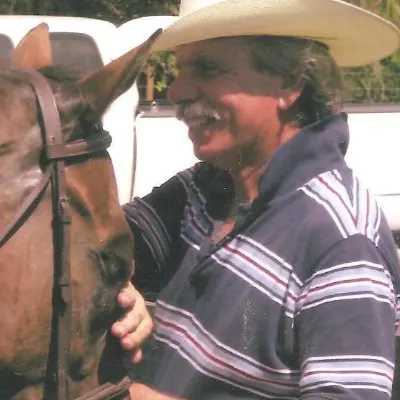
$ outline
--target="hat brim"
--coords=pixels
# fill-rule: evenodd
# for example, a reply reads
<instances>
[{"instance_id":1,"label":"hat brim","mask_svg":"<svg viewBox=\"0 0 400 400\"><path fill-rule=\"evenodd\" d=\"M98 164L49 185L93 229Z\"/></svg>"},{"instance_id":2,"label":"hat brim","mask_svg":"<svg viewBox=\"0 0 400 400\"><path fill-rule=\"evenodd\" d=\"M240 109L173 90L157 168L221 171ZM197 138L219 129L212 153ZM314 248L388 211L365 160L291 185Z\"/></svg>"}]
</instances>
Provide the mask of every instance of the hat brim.
<instances>
[{"instance_id":1,"label":"hat brim","mask_svg":"<svg viewBox=\"0 0 400 400\"><path fill-rule=\"evenodd\" d=\"M376 15L350 4L336 0L229 0L199 9L179 17L166 28L153 46L153 52L169 50L174 50L177 46L203 40L222 37L261 35L290 36L306 38L326 44L338 65L345 67L366 65L388 57L400 47L400 31L395 25Z\"/></svg>"}]
</instances>

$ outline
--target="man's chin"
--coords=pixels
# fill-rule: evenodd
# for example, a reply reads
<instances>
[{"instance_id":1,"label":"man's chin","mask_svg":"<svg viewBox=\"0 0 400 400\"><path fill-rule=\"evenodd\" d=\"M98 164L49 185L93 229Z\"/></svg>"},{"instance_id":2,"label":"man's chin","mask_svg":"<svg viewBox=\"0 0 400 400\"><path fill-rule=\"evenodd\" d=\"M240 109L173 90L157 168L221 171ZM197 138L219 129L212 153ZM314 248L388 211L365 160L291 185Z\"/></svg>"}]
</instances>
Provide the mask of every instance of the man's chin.
<instances>
[{"instance_id":1,"label":"man's chin","mask_svg":"<svg viewBox=\"0 0 400 400\"><path fill-rule=\"evenodd\" d=\"M194 154L196 158L203 162L209 163L211 164L215 164L218 158L214 153L206 150L199 149L194 146Z\"/></svg>"},{"instance_id":2,"label":"man's chin","mask_svg":"<svg viewBox=\"0 0 400 400\"><path fill-rule=\"evenodd\" d=\"M217 151L213 151L210 149L198 148L194 145L194 153L197 159L203 162L214 165L214 166L219 167L225 168L226 167L225 158L222 153Z\"/></svg>"}]
</instances>

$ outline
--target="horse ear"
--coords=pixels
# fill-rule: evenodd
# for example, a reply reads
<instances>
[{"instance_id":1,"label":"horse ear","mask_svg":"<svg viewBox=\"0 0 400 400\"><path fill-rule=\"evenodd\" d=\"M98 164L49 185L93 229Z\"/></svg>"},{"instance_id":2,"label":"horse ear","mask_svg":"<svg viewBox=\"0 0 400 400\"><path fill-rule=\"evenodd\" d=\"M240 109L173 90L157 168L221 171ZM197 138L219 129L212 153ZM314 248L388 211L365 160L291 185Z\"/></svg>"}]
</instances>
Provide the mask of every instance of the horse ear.
<instances>
[{"instance_id":1,"label":"horse ear","mask_svg":"<svg viewBox=\"0 0 400 400\"><path fill-rule=\"evenodd\" d=\"M52 52L49 34L49 28L46 23L42 23L32 29L25 35L17 46L12 52L11 57L15 64L22 67L38 69L52 65Z\"/></svg>"},{"instance_id":2,"label":"horse ear","mask_svg":"<svg viewBox=\"0 0 400 400\"><path fill-rule=\"evenodd\" d=\"M157 38L161 33L163 29L159 29L150 36L145 42L104 66L98 69L82 79L79 83L84 92L94 99L93 107L97 115L100 116L104 113L111 103L131 87L147 61L152 46Z\"/></svg>"}]
</instances>

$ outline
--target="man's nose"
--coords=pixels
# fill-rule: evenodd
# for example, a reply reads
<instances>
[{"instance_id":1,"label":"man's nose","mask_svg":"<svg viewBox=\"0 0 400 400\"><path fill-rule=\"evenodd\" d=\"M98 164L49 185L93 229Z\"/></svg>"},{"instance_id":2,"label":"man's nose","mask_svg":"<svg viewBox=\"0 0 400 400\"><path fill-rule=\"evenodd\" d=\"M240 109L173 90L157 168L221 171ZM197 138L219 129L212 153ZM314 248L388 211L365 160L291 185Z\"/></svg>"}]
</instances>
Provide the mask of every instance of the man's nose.
<instances>
[{"instance_id":1,"label":"man's nose","mask_svg":"<svg viewBox=\"0 0 400 400\"><path fill-rule=\"evenodd\" d=\"M172 83L169 87L168 92L168 98L170 102L176 104L189 103L194 102L198 98L199 92L195 80L191 78L188 73L180 72L179 74Z\"/></svg>"}]
</instances>

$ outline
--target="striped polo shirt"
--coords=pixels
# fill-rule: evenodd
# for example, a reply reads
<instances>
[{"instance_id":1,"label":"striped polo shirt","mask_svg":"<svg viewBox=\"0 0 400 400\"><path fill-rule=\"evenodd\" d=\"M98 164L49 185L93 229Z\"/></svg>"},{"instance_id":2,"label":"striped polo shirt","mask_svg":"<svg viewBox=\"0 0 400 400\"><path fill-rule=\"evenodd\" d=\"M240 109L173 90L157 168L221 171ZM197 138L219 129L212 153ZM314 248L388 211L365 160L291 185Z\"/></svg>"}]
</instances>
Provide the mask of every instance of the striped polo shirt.
<instances>
[{"instance_id":1,"label":"striped polo shirt","mask_svg":"<svg viewBox=\"0 0 400 400\"><path fill-rule=\"evenodd\" d=\"M349 138L347 116L340 114L309 126L279 148L269 161L259 182L259 195L252 203L241 205L234 230L219 243L212 243L211 233L215 224L225 218L234 194L231 180L226 172L203 162L180 173L145 197L123 206L134 235L136 270L134 284L149 298L157 300L152 353L142 365L142 379L156 390L183 398L207 400L238 399L389 399L393 377L396 316L400 286L397 250L387 223L373 195L353 173L344 160Z\"/></svg>"}]
</instances>

